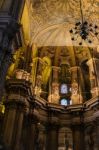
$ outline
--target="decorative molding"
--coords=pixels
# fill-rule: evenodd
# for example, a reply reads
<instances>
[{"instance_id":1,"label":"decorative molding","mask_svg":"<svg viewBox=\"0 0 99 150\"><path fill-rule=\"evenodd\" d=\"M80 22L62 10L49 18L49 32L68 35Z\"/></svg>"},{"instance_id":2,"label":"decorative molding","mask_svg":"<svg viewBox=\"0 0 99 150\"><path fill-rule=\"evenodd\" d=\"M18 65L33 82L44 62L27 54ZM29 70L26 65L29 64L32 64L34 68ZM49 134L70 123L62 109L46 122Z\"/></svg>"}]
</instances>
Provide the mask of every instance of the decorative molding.
<instances>
[{"instance_id":1,"label":"decorative molding","mask_svg":"<svg viewBox=\"0 0 99 150\"><path fill-rule=\"evenodd\" d=\"M72 45L71 39L70 38L70 34L68 34L69 28L75 24L75 20L76 21L80 20L81 17L80 16L79 1L77 0L64 1L56 0L49 0L51 1L44 0L34 1L36 0L32 1L31 0L30 7L30 11L29 9L30 14L31 26L31 32L32 42L35 41L39 46L42 45L62 45L60 46L67 45ZM92 0L83 0L83 7L84 15L89 22L99 22L98 15L98 0L90 1ZM64 32L65 34L67 36L64 36ZM62 40L59 39L62 38ZM67 37L68 35L68 39ZM32 30L33 29L35 30ZM42 37L44 38L41 38ZM77 43L76 44L77 46Z\"/></svg>"}]
</instances>

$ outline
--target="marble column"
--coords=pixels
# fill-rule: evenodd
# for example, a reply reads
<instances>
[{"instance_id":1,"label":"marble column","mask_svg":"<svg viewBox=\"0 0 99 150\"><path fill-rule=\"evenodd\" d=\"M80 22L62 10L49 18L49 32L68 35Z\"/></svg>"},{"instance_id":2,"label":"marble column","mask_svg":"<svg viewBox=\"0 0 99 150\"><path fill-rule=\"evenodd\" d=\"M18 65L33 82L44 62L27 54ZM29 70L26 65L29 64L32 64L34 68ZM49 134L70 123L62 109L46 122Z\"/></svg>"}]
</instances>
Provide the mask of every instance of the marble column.
<instances>
[{"instance_id":1,"label":"marble column","mask_svg":"<svg viewBox=\"0 0 99 150\"><path fill-rule=\"evenodd\" d=\"M83 97L82 93L83 89L82 90L83 86L83 82L81 81L83 81L81 73L80 67L76 66L72 67L71 66L70 72L71 70L72 81L71 92L71 96L72 104L79 104L83 102Z\"/></svg>"}]
</instances>

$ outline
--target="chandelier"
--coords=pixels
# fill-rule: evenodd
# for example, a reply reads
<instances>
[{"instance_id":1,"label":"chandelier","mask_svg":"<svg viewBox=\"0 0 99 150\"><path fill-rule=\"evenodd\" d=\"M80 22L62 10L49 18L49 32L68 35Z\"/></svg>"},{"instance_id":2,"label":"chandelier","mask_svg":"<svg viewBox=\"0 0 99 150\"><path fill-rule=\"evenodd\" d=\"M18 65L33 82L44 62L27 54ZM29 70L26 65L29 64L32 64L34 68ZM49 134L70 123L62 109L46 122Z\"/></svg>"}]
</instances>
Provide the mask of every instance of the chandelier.
<instances>
[{"instance_id":1,"label":"chandelier","mask_svg":"<svg viewBox=\"0 0 99 150\"><path fill-rule=\"evenodd\" d=\"M71 40L74 41L78 40L80 38L79 46L80 45L82 45L83 41L87 41L90 45L93 41L92 37L93 39L93 37L97 37L98 40L99 30L99 29L97 25L96 24L88 23L88 21L84 20L84 18L82 6L82 1L81 0L79 1L80 3L80 7L81 21L75 23L75 27L69 30L71 31L69 31L71 35Z\"/></svg>"}]
</instances>

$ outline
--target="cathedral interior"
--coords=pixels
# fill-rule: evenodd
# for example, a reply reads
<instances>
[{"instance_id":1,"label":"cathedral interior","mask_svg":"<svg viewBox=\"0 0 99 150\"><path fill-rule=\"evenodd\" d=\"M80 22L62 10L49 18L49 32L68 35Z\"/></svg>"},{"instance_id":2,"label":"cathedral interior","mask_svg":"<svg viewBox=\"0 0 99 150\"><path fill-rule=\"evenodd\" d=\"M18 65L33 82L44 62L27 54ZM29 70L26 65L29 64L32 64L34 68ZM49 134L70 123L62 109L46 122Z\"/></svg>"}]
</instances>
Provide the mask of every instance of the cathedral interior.
<instances>
[{"instance_id":1,"label":"cathedral interior","mask_svg":"<svg viewBox=\"0 0 99 150\"><path fill-rule=\"evenodd\" d=\"M99 150L99 0L0 0L0 150Z\"/></svg>"}]
</instances>

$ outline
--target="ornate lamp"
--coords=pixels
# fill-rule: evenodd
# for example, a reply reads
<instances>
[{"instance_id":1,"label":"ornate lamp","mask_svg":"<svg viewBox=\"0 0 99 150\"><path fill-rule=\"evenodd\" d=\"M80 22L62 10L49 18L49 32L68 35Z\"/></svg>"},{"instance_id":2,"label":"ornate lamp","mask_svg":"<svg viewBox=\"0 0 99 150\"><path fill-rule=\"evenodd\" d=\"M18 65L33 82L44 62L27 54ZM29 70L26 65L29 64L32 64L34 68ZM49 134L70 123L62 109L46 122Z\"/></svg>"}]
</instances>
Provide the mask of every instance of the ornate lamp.
<instances>
[{"instance_id":1,"label":"ornate lamp","mask_svg":"<svg viewBox=\"0 0 99 150\"><path fill-rule=\"evenodd\" d=\"M94 26L92 23L88 23L88 21L84 20L83 12L82 5L82 0L79 0L80 4L80 11L81 17L81 21L75 23L75 27L71 29L69 30L71 31L69 31L72 37L71 38L72 41L78 40L79 37L80 39L79 45L82 45L83 40L89 42L87 43L91 44L93 40L92 41L92 37L96 36L97 38L98 39L99 39L98 35L99 37L99 29L97 25L95 24Z\"/></svg>"}]
</instances>

